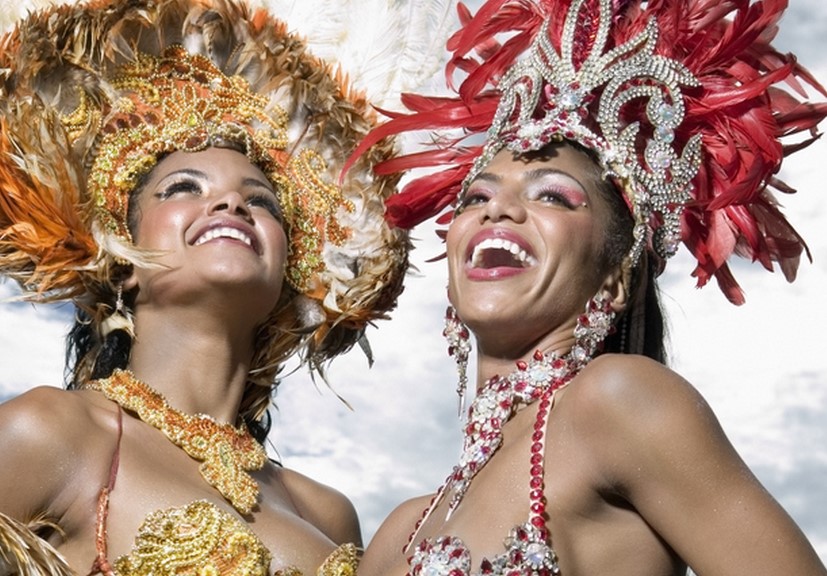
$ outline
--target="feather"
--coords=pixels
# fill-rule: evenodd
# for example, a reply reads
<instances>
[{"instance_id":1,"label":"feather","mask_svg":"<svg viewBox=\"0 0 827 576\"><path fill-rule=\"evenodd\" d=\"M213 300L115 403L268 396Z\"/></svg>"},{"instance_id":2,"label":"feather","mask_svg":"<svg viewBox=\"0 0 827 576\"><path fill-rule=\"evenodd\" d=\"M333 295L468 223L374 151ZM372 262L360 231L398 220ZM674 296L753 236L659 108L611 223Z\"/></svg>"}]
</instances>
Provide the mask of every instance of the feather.
<instances>
[{"instance_id":1,"label":"feather","mask_svg":"<svg viewBox=\"0 0 827 576\"><path fill-rule=\"evenodd\" d=\"M653 19L659 31L656 55L681 63L699 80L699 87L683 89L686 108L683 124L676 130L674 144L678 150L694 135L700 135L702 164L693 182L692 197L682 215L682 239L698 262L694 274L700 287L714 277L731 302L743 303L743 294L726 263L733 256L745 256L771 270L777 265L788 280L794 278L800 255L807 251L806 244L785 219L767 190L768 183L790 194L793 189L775 178L785 157L811 143L818 135L815 128L827 115L827 103L808 101L811 94L827 95L823 86L791 55L781 54L771 45L788 0L618 0L612 3L614 12L606 49L617 47L639 35ZM496 86L506 70L522 59L545 19L551 44L560 51L564 14L572 4L572 0L487 0L474 15L460 4L460 29L447 41L451 56L444 71L451 96L408 95L402 98L408 113L394 113L385 124L370 132L356 154L384 138L407 132L436 131L421 148L377 166L378 173L438 167L438 172L412 179L401 194L389 202L388 217L396 225L413 226L438 214L453 202L472 163L481 152L479 142L492 124L500 96ZM625 127L639 120L644 108L628 105L617 118ZM790 136L799 136L800 142L781 141ZM461 147L464 152L451 155L451 149Z\"/></svg>"},{"instance_id":2,"label":"feather","mask_svg":"<svg viewBox=\"0 0 827 576\"><path fill-rule=\"evenodd\" d=\"M47 542L36 535L36 531L44 529L55 530L54 524L42 521L36 521L25 525L5 515L0 512L0 574L6 574L24 576L76 576L75 572L71 569L65 559L51 546Z\"/></svg>"},{"instance_id":3,"label":"feather","mask_svg":"<svg viewBox=\"0 0 827 576\"><path fill-rule=\"evenodd\" d=\"M382 108L399 109L399 94L422 87L441 67L443 56L443 46L449 32L456 24L455 10L456 0L407 0L396 2L384 0L355 0L315 3L296 0L261 0L273 13L290 23L291 30L306 38L308 46L315 55L337 65L347 72L349 81L357 88L365 92L372 103Z\"/></svg>"},{"instance_id":4,"label":"feather","mask_svg":"<svg viewBox=\"0 0 827 576\"><path fill-rule=\"evenodd\" d=\"M0 269L19 282L24 289L36 289L29 295L32 299L46 301L76 297L82 293L85 273L90 270L97 253L97 247L82 217L82 200L78 194L82 176L78 167L73 164L67 140L48 138L49 131L43 131L33 117L44 113L22 105L18 110L16 126L12 127L6 118L0 121L0 155L13 161L0 163ZM49 163L39 162L40 158L65 159ZM54 134L59 135L63 132L52 125Z\"/></svg>"}]
</instances>

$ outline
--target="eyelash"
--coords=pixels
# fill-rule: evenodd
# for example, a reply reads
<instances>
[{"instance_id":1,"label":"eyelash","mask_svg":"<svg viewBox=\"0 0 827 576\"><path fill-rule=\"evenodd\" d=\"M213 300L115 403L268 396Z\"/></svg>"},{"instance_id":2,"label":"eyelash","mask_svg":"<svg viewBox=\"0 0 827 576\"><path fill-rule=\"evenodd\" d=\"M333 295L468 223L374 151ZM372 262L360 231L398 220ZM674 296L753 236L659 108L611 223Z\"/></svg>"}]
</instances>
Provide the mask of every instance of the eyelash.
<instances>
[{"instance_id":1,"label":"eyelash","mask_svg":"<svg viewBox=\"0 0 827 576\"><path fill-rule=\"evenodd\" d=\"M255 194L247 198L247 204L252 207L261 207L268 211L274 218L280 222L283 222L283 216L280 205L274 197L264 194Z\"/></svg>"},{"instance_id":2,"label":"eyelash","mask_svg":"<svg viewBox=\"0 0 827 576\"><path fill-rule=\"evenodd\" d=\"M201 195L203 191L199 183L193 180L180 180L182 181L173 182L168 185L162 190L155 195L162 200L167 199L178 193L192 193L197 195ZM247 197L246 202L250 207L262 207L280 222L283 221L283 215L279 204L275 198L265 194L254 194Z\"/></svg>"},{"instance_id":3,"label":"eyelash","mask_svg":"<svg viewBox=\"0 0 827 576\"><path fill-rule=\"evenodd\" d=\"M202 193L201 186L196 181L190 180L182 180L173 182L168 185L156 195L161 199L166 199L178 193L195 193L199 195Z\"/></svg>"},{"instance_id":4,"label":"eyelash","mask_svg":"<svg viewBox=\"0 0 827 576\"><path fill-rule=\"evenodd\" d=\"M481 204L487 202L490 198L490 194L484 194L481 192L468 192L457 207L456 212L460 213L468 207L474 205Z\"/></svg>"},{"instance_id":5,"label":"eyelash","mask_svg":"<svg viewBox=\"0 0 827 576\"><path fill-rule=\"evenodd\" d=\"M535 200L544 201L550 200L554 203L560 204L570 209L577 207L575 204L573 204L566 194L554 189L543 189L536 193L531 199ZM485 203L491 198L491 194L480 192L469 192L458 206L456 212L460 213L469 206L471 206Z\"/></svg>"},{"instance_id":6,"label":"eyelash","mask_svg":"<svg viewBox=\"0 0 827 576\"><path fill-rule=\"evenodd\" d=\"M568 208L575 208L575 206L565 193L559 191L554 189L545 189L538 192L535 197L538 200L551 199L554 203L558 203Z\"/></svg>"}]
</instances>

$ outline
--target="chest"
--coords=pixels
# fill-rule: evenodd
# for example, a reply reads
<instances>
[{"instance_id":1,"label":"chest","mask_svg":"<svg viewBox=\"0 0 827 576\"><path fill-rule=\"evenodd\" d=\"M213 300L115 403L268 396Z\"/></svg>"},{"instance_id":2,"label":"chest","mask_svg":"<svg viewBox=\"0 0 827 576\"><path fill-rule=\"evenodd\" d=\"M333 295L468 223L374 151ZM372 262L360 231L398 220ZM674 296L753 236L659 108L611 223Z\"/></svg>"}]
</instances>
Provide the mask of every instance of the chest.
<instances>
[{"instance_id":1,"label":"chest","mask_svg":"<svg viewBox=\"0 0 827 576\"><path fill-rule=\"evenodd\" d=\"M258 505L251 514L241 515L203 478L200 468L201 464L154 430L127 422L117 453L117 466L107 465L113 476L108 508L103 515L96 515L96 507L87 494L73 513L80 529L73 531L63 548L73 565L88 570L100 547L96 542L96 531L103 530L107 559L113 563L119 558L138 553L151 561L160 555L171 555L160 559L166 562L177 562L234 542L245 549L237 561L265 565L267 556L272 571L290 566L312 575L334 548L333 543L312 525L303 519L292 504L289 493L278 481L278 471L269 462L262 471L253 473L260 490ZM109 474L95 474L83 479L84 484L94 487L95 498L107 484Z\"/></svg>"}]
</instances>

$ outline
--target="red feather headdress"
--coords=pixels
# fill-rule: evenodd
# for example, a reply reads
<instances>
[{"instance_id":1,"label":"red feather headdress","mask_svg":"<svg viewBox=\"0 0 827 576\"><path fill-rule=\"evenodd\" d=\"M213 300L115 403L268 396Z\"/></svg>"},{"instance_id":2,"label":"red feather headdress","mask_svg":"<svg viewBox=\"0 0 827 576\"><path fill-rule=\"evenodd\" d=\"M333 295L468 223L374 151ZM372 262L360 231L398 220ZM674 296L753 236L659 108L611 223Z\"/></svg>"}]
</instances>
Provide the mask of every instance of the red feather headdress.
<instances>
[{"instance_id":1,"label":"red feather headdress","mask_svg":"<svg viewBox=\"0 0 827 576\"><path fill-rule=\"evenodd\" d=\"M395 225L406 229L440 213L455 202L475 173L503 146L517 151L536 149L553 140L570 139L596 151L605 175L618 185L633 213L636 224L632 262L646 248L666 259L682 241L698 261L694 274L700 287L714 276L730 301L740 305L744 297L726 262L733 253L759 262L770 271L777 262L788 280L793 280L806 244L781 213L770 189L794 191L776 177L783 158L816 140L815 126L827 115L827 104L806 102L805 85L827 96L823 87L790 55L779 54L771 45L787 0L488 0L474 16L460 4L461 27L447 43L451 56L444 73L455 96L439 97L405 94L402 100L410 113L388 113L390 120L370 133L356 154L389 135L421 130L439 132L424 150L391 159L375 167L378 174L386 175L418 168L440 169L409 182L400 194L388 202L386 218ZM783 146L780 138L806 132L803 141ZM464 75L457 87L454 77Z\"/></svg>"}]
</instances>

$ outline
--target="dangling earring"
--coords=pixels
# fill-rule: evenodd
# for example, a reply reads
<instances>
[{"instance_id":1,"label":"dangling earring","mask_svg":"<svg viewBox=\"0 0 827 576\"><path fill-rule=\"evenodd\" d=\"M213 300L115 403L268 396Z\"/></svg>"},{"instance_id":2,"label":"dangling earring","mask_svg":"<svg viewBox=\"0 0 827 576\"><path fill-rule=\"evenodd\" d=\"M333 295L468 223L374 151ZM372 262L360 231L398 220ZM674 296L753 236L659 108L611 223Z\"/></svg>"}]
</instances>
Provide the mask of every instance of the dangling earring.
<instances>
[{"instance_id":1,"label":"dangling earring","mask_svg":"<svg viewBox=\"0 0 827 576\"><path fill-rule=\"evenodd\" d=\"M574 332L576 340L572 350L572 357L579 363L585 364L590 361L601 346L606 337L614 331L614 321L616 314L611 306L612 299L599 293L590 299L586 306L584 314L579 316Z\"/></svg>"},{"instance_id":2,"label":"dangling earring","mask_svg":"<svg viewBox=\"0 0 827 576\"><path fill-rule=\"evenodd\" d=\"M124 330L130 337L134 337L134 325L131 313L127 309L123 301L123 286L119 284L117 289L115 306L112 312L106 319L102 321L100 330L104 337L115 330Z\"/></svg>"},{"instance_id":3,"label":"dangling earring","mask_svg":"<svg viewBox=\"0 0 827 576\"><path fill-rule=\"evenodd\" d=\"M468 329L459 318L455 310L451 305L447 307L445 319L445 327L443 331L443 335L446 339L448 343L448 352L450 356L454 357L457 365L458 383L456 391L458 396L458 415L461 416L465 407L465 393L467 385L467 372L468 358L471 348Z\"/></svg>"}]
</instances>

